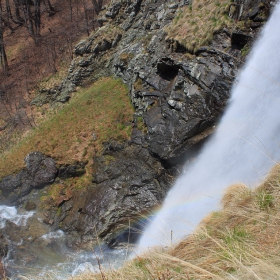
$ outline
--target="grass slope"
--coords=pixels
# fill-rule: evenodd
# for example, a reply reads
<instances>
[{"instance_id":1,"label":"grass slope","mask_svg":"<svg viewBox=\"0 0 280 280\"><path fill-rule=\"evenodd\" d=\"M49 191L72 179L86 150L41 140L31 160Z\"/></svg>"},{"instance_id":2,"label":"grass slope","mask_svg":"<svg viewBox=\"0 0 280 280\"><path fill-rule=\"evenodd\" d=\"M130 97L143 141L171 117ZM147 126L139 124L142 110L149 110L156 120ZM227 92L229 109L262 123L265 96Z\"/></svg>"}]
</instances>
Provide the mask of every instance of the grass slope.
<instances>
[{"instance_id":1,"label":"grass slope","mask_svg":"<svg viewBox=\"0 0 280 280\"><path fill-rule=\"evenodd\" d=\"M181 279L191 280L198 279L280 279L280 166L276 165L267 178L257 189L251 190L244 185L238 184L229 187L222 201L222 210L211 214L203 220L196 232L171 249L156 249L145 255L138 257L119 270L113 270L107 271L100 266L101 274L87 274L73 279L78 280L103 279L101 280L121 279L125 280L150 279L162 280Z\"/></svg>"},{"instance_id":2,"label":"grass slope","mask_svg":"<svg viewBox=\"0 0 280 280\"><path fill-rule=\"evenodd\" d=\"M122 141L128 139L130 136L132 124L133 109L128 96L128 90L124 84L119 80L111 78L103 78L89 87L80 89L70 101L70 102L54 115L28 134L20 143L0 156L0 178L13 173L24 167L24 157L29 153L33 151L39 151L56 159L58 163L69 163L77 161L90 161L93 155L99 153L102 149L102 143L111 139Z\"/></svg>"},{"instance_id":3,"label":"grass slope","mask_svg":"<svg viewBox=\"0 0 280 280\"><path fill-rule=\"evenodd\" d=\"M192 4L183 8L178 11L177 15L174 19L172 24L167 28L167 39L174 39L180 43L187 48L190 52L194 52L200 47L208 44L212 41L214 33L217 32L232 22L228 15L228 11L231 0L215 0L217 1L209 0L197 0L192 2Z\"/></svg>"}]
</instances>

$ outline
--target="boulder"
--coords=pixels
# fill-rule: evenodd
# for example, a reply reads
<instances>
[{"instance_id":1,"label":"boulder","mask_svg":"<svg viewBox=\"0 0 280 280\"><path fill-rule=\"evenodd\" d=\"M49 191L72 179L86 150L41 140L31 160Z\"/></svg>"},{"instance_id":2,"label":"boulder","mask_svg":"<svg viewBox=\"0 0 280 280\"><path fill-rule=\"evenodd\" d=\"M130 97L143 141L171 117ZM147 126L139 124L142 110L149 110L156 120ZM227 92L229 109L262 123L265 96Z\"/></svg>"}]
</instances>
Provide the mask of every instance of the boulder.
<instances>
[{"instance_id":1,"label":"boulder","mask_svg":"<svg viewBox=\"0 0 280 280\"><path fill-rule=\"evenodd\" d=\"M106 17L111 18L112 18L112 19L116 17L119 12L119 11L122 6L122 4L120 3L114 3L113 5L108 8L105 14Z\"/></svg>"},{"instance_id":2,"label":"boulder","mask_svg":"<svg viewBox=\"0 0 280 280\"><path fill-rule=\"evenodd\" d=\"M25 205L24 209L27 211L31 211L36 209L36 204L32 201L27 201L27 203Z\"/></svg>"},{"instance_id":3,"label":"boulder","mask_svg":"<svg viewBox=\"0 0 280 280\"><path fill-rule=\"evenodd\" d=\"M62 179L65 179L75 177L79 177L86 173L85 168L87 162L77 162L73 164L66 164L60 165L58 173L58 177Z\"/></svg>"},{"instance_id":4,"label":"boulder","mask_svg":"<svg viewBox=\"0 0 280 280\"><path fill-rule=\"evenodd\" d=\"M14 203L20 198L30 193L32 189L39 189L43 187L48 184L52 183L56 177L57 173L57 170L55 166L55 161L39 152L32 152L25 157L26 168L22 169L19 173L11 175L4 177L0 183L0 188L1 192L0 201L2 203Z\"/></svg>"}]
</instances>

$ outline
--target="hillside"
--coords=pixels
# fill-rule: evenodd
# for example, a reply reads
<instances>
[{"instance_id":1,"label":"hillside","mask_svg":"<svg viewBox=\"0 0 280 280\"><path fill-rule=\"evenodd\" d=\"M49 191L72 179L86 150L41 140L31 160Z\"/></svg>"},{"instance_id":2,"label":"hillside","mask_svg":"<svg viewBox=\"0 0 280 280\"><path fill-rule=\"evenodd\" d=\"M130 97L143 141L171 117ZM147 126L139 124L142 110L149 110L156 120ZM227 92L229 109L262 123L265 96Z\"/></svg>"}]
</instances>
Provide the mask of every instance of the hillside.
<instances>
[{"instance_id":1,"label":"hillside","mask_svg":"<svg viewBox=\"0 0 280 280\"><path fill-rule=\"evenodd\" d=\"M52 16L42 8L40 36L35 38L30 35L25 25L17 27L11 34L5 31L4 38L8 61L8 75L4 70L1 76L2 94L0 117L1 134L0 175L0 204L16 206L20 211L36 210L38 228L54 232L61 230L65 233L65 248L70 251L89 250L101 240L111 248L137 242L146 222L139 224L139 220L153 212L162 202L168 191L182 170L185 163L189 164L197 155L208 138L212 135L227 104L232 86L254 40L270 14L273 4L263 0L242 2L234 1L213 2L165 1L113 1L103 1L50 1L54 9ZM0 232L10 240L14 251L22 254L26 268L36 266L38 261L29 250L29 246L42 246L37 232L32 233L32 242L26 234L27 228L13 230L13 225L9 224ZM152 269L146 266L146 260L139 257L138 267L142 278L169 279L173 273L183 274L185 267L171 268L164 274L160 268ZM197 243L198 234L175 248L170 255L163 254L159 258L167 258L171 261L189 262L188 258L179 255L188 243ZM210 272L202 263L200 272L210 276L226 270L225 263L215 259L222 266ZM214 240L219 233L204 232L203 240L215 251ZM222 212L219 223L223 228L230 217ZM22 259L15 258L13 266L23 267ZM31 10L36 20L36 4L31 1ZM237 224L228 225L230 233L234 235ZM249 208L258 195L252 192ZM112 273L112 279L129 279ZM7 266L7 273L13 274L13 268ZM18 237L22 236L22 245L18 247ZM192 279L192 271L185 279ZM247 221L243 221L245 226L247 232ZM105 6L96 8L98 3ZM273 211L270 204L267 209Z\"/></svg>"},{"instance_id":2,"label":"hillside","mask_svg":"<svg viewBox=\"0 0 280 280\"><path fill-rule=\"evenodd\" d=\"M1 100L0 105L0 151L1 153L10 147L11 143L18 141L19 135L23 134L25 131L37 126L47 109L38 110L30 105L30 103L40 88L45 85L52 86L59 83L67 74L68 68L73 56L72 51L74 45L97 27L96 16L92 2L88 0L84 1L82 6L78 1L59 1L53 0L41 2L40 15L40 32L35 40L28 28L28 24L25 14L24 4L20 4L19 11L19 16L16 12L15 4L8 1L1 4L1 11L3 40L7 59L7 71L0 69L0 96ZM34 26L34 6L31 4L31 22ZM16 20L15 17L19 17L20 21ZM24 1L20 1L17 3L24 3Z\"/></svg>"}]
</instances>

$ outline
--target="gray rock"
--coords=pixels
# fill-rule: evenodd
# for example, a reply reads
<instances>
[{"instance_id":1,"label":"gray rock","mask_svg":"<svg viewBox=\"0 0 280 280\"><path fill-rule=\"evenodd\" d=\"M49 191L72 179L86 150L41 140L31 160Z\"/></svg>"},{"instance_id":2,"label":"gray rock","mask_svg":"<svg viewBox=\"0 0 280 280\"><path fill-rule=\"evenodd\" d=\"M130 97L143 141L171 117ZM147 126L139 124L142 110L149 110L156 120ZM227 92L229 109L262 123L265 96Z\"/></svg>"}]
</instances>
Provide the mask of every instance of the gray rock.
<instances>
[{"instance_id":1,"label":"gray rock","mask_svg":"<svg viewBox=\"0 0 280 280\"><path fill-rule=\"evenodd\" d=\"M78 162L70 165L68 164L61 165L59 168L58 175L59 178L64 179L75 177L79 177L86 173L85 168L86 162Z\"/></svg>"},{"instance_id":2,"label":"gray rock","mask_svg":"<svg viewBox=\"0 0 280 280\"><path fill-rule=\"evenodd\" d=\"M88 188L87 193L86 200L77 221L73 223L73 221L69 224L62 223L64 229L79 228L84 236L99 236L109 243L114 239L114 244L118 243L118 239L121 239L121 232L125 229L130 220L132 225L141 217L139 216L160 203L165 195L171 183L170 178L163 171L163 167L149 154L148 150L138 145L131 145L118 150L107 150L104 155L96 159L96 170L93 181L95 185Z\"/></svg>"},{"instance_id":3,"label":"gray rock","mask_svg":"<svg viewBox=\"0 0 280 280\"><path fill-rule=\"evenodd\" d=\"M28 155L25 159L26 167L18 173L10 176L4 177L0 183L1 196L0 199L1 203L14 203L20 198L30 193L32 189L38 189L43 187L48 184L52 183L56 177L57 171L54 160L45 156L39 152L33 152Z\"/></svg>"},{"instance_id":4,"label":"gray rock","mask_svg":"<svg viewBox=\"0 0 280 280\"><path fill-rule=\"evenodd\" d=\"M121 3L114 3L113 5L108 8L106 13L105 14L106 17L111 18L112 18L112 19L116 17L116 16L119 12L120 9L122 5Z\"/></svg>"},{"instance_id":5,"label":"gray rock","mask_svg":"<svg viewBox=\"0 0 280 280\"><path fill-rule=\"evenodd\" d=\"M117 46L118 42L121 40L122 36L121 34L118 34L114 40L112 44L112 46L113 48Z\"/></svg>"},{"instance_id":6,"label":"gray rock","mask_svg":"<svg viewBox=\"0 0 280 280\"><path fill-rule=\"evenodd\" d=\"M91 48L93 41L93 39L91 40L86 39L81 41L75 46L74 50L74 54L78 55L82 55L88 53L90 53Z\"/></svg>"},{"instance_id":7,"label":"gray rock","mask_svg":"<svg viewBox=\"0 0 280 280\"><path fill-rule=\"evenodd\" d=\"M36 205L35 203L31 201L27 201L27 203L26 203L24 208L26 211L30 211L35 210L37 206Z\"/></svg>"}]
</instances>

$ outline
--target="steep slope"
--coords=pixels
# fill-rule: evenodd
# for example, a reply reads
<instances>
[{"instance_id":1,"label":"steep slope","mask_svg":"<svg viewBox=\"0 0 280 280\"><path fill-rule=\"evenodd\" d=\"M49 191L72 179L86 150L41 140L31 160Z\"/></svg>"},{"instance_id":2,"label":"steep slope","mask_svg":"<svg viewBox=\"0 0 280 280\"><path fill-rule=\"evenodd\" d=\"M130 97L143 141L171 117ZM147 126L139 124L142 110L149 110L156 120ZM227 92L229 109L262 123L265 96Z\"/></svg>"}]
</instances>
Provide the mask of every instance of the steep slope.
<instances>
[{"instance_id":1,"label":"steep slope","mask_svg":"<svg viewBox=\"0 0 280 280\"><path fill-rule=\"evenodd\" d=\"M8 69L6 73L0 68L0 154L8 149L12 143L17 141L21 133L27 130L37 126L40 121L38 117L43 115L47 108L40 110L30 106L30 102L34 96L34 93L39 90L42 84L54 85L59 83L61 79L67 75L67 70L72 59L72 50L75 44L83 38L87 36L87 32L94 30L98 25L96 21L97 14L94 11L93 1L89 0L80 1L65 1L50 0L46 1L36 1L41 3L40 13L41 23L39 27L40 33L36 38L36 44L34 38L30 34L27 23L27 19L25 14L24 3L28 2L31 10L30 15L33 24L35 15L33 1L6 1L0 5L1 9L2 29L4 33L3 41L7 55ZM15 7L16 3L21 3L21 7L17 12ZM51 5L51 8L48 7L48 1Z\"/></svg>"},{"instance_id":2,"label":"steep slope","mask_svg":"<svg viewBox=\"0 0 280 280\"><path fill-rule=\"evenodd\" d=\"M202 46L188 51L181 38L173 38L169 28L177 28L177 17L189 8L189 1L114 1L103 9L98 21L102 27L74 47L74 56L66 77L58 86L41 88L31 104L43 108L47 105L54 108L70 100L68 104L50 120L33 132L22 145L7 153L7 160L3 156L0 185L2 202L23 206L29 201L35 203L44 217L43 221L53 230L62 229L67 235L67 246L76 248L90 246L100 238L112 246L125 242L138 240L139 232L146 225L142 224L133 231L127 228L151 211L161 203L166 193L181 170L183 162L192 158L213 130L227 102L230 90L239 68L242 64L243 57L268 14L270 7L266 1L248 1L239 18L225 22L219 29L213 31L213 40L206 46ZM125 82L128 88L128 94L135 110L134 116L129 105L117 107L112 106L106 107L111 101L119 102L109 95L122 85L110 78L99 80L103 76L118 76ZM92 140L91 130L95 133L96 128L89 128L94 119L101 120L91 114L97 104L101 117L109 117L105 129L117 128L120 137L113 131L104 137L94 135ZM95 91L91 87L88 92L82 87L95 81L92 87L101 86L101 94L80 102L74 102ZM29 159L37 159L38 153L31 153L27 158L27 166L21 170L26 153L39 150L46 155L39 154L39 169L29 165ZM46 171L51 173L50 179L39 183L36 176ZM85 174L85 165L88 161L92 163L92 169L87 169L86 180L81 175ZM133 126L130 140L119 142L129 138L130 126ZM60 140L67 134L68 144ZM90 155L96 148L100 152L94 156ZM130 113L133 119L132 125L128 123ZM35 184L25 185L33 179ZM64 124L70 118L66 130ZM222 13L229 13L226 8ZM83 136L83 129L88 133ZM50 167L46 163L52 162ZM114 85L111 89L109 83Z\"/></svg>"}]
</instances>

